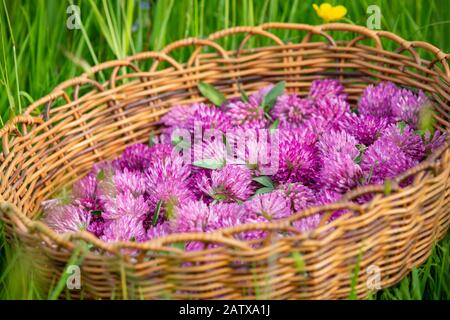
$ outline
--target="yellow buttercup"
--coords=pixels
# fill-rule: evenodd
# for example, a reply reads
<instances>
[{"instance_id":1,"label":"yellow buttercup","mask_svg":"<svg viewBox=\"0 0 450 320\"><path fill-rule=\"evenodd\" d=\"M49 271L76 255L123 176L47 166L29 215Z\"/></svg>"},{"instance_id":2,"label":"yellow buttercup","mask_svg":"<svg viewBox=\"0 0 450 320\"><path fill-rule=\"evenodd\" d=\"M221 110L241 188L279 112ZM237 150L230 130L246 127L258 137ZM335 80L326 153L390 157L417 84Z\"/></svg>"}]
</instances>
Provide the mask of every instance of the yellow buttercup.
<instances>
[{"instance_id":1,"label":"yellow buttercup","mask_svg":"<svg viewBox=\"0 0 450 320\"><path fill-rule=\"evenodd\" d=\"M322 3L319 8L318 4L313 4L313 8L314 8L318 16L325 20L326 22L339 20L343 18L346 14L347 10L344 6L340 5L334 6L328 3Z\"/></svg>"}]
</instances>

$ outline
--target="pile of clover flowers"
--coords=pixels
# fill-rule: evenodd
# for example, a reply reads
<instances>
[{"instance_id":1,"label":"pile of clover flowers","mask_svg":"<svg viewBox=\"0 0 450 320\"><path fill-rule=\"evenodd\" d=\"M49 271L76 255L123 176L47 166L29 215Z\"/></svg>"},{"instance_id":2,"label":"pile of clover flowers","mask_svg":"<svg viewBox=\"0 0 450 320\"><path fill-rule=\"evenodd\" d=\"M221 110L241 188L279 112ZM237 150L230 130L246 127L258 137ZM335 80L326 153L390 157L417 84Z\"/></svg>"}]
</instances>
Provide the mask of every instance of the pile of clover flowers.
<instances>
[{"instance_id":1,"label":"pile of clover flowers","mask_svg":"<svg viewBox=\"0 0 450 320\"><path fill-rule=\"evenodd\" d=\"M43 203L45 222L58 233L88 231L107 242L124 241L146 241L172 233L207 232L248 223L267 222L285 218L306 208L338 201L344 193L358 186L370 184L382 184L422 161L445 141L445 134L424 129L422 122L430 107L430 100L421 92L415 93L388 82L367 86L354 110L351 108L341 82L331 79L313 81L307 97L284 93L284 82L268 86L248 97L244 92L241 97L228 100L213 87L202 83L198 88L213 104L198 103L187 106L175 106L160 120L164 131L148 145L140 144L130 145L117 159L96 164L89 174L73 185L69 199L54 199ZM240 161L227 161L228 140L230 136L240 142L248 132L267 133L272 144L276 144L276 157L270 157L272 172L263 171L266 164L258 156L251 161L247 158L252 151L269 151L268 145L246 144L237 157ZM192 137L198 128L207 133L232 133L226 138L202 138L187 148L179 148L187 139L177 139L175 133L181 129ZM318 214L296 221L293 225L301 233L318 227L322 214ZM261 232L245 232L239 236L243 240L256 240L265 234ZM192 162L184 161L189 150L201 153L201 159ZM201 249L201 243L187 243L187 250ZM371 199L366 197L357 201L362 202ZM337 211L332 218L339 216Z\"/></svg>"}]
</instances>

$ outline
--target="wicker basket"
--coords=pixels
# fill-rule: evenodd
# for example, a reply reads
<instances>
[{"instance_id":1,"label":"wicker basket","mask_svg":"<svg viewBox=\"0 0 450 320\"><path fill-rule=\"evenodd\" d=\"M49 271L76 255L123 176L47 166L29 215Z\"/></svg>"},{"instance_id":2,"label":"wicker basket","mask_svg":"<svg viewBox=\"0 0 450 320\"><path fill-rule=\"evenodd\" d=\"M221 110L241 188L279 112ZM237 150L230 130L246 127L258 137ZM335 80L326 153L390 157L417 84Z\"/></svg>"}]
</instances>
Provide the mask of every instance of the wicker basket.
<instances>
[{"instance_id":1,"label":"wicker basket","mask_svg":"<svg viewBox=\"0 0 450 320\"><path fill-rule=\"evenodd\" d=\"M123 60L107 62L94 67L90 72L60 84L52 93L30 105L23 115L13 118L0 131L2 150L0 154L0 216L5 223L8 239L18 238L30 252L36 253L36 266L49 284L64 271L67 262L82 239L97 248L100 253L85 252L81 264L81 291L70 291L71 295L95 298L145 298L244 299L265 298L278 299L347 298L352 290L351 283L356 264L360 269L354 289L360 298L367 297L373 266L380 272L381 287L391 286L403 278L413 266L418 266L427 258L434 243L445 235L450 224L449 195L450 150L447 144L425 161L393 181L392 192L386 195L383 186L366 186L348 193L342 202L301 212L284 221L268 224L246 225L211 233L173 235L143 243L126 243L108 244L85 232L67 235L58 235L36 219L40 212L40 201L53 197L63 186L72 183L87 172L95 162L118 156L127 145L147 141L151 132L158 132L157 120L173 105L203 101L196 88L199 81L212 83L228 96L240 95L238 83L249 93L269 83L285 80L288 92L306 94L312 80L327 77L337 77L345 86L351 103L355 104L363 89L370 83L386 79L402 86L423 89L435 103L436 128L445 131L450 129L450 72L447 61L450 57L428 43L407 41L391 33L345 24L329 24L318 26L295 24L270 23L255 27L238 27L218 32L205 39L188 39L172 43L160 52L144 52ZM292 221L320 211L325 212L320 227L313 231L280 238L275 237L276 231L292 231ZM257 246L237 240L233 235L251 229L266 230L267 237ZM205 251L185 252L174 244L190 240L221 244ZM191 45L196 48L186 63L181 64L169 55L174 49ZM224 37L237 36L243 39L237 51L226 51L218 44ZM274 34L282 29L298 33L300 42L286 44ZM264 38L273 44L255 49L246 49L246 44L253 37ZM373 200L363 206L348 201L365 193L375 193ZM332 211L345 208L349 213L327 224ZM136 259L122 253L129 247L139 252ZM394 52L382 49L389 41L399 46ZM414 182L406 188L398 188L399 182L407 178ZM353 40L336 41L336 37Z\"/></svg>"}]
</instances>

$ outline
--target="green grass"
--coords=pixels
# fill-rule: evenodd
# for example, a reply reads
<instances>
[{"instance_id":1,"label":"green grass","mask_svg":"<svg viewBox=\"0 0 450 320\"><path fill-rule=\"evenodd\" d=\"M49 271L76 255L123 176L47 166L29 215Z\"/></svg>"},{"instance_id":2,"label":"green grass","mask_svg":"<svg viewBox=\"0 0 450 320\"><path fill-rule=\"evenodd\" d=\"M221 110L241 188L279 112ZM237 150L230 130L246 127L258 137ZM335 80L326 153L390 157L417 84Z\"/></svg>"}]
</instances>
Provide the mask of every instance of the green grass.
<instances>
[{"instance_id":1,"label":"green grass","mask_svg":"<svg viewBox=\"0 0 450 320\"><path fill-rule=\"evenodd\" d=\"M119 58L142 51L159 50L170 42L187 37L205 37L216 30L239 25L255 25L266 22L292 22L318 24L322 22L311 7L315 1L297 0L202 0L126 1L97 0L69 1L41 0L37 1L19 0L0 0L0 128L14 115L19 114L32 102L48 93L59 83L83 72L99 62ZM334 0L328 2L345 5L348 9L349 22L364 26L367 18L366 9L371 4L379 5L383 14L382 29L394 32L407 40L423 40L431 43L450 53L448 34L450 23L450 5L448 0L423 1L361 0ZM448 236L434 251L429 260L398 285L377 294L375 298L388 299L449 299L450 241ZM27 272L27 263L19 263L23 257L22 253L5 246L4 241L0 240L1 253L0 298L42 298L48 296L38 291L32 272ZM66 27L67 14L66 8L72 3L80 6L82 29L70 30ZM286 41L299 41L298 34L290 31L282 31L277 34ZM175 51L173 56L179 60L186 60L190 53L189 48ZM226 48L236 48L239 38L226 38L221 44ZM254 39L248 44L254 46L265 44L262 40ZM391 43L383 43L389 49L394 49Z\"/></svg>"},{"instance_id":2,"label":"green grass","mask_svg":"<svg viewBox=\"0 0 450 320\"><path fill-rule=\"evenodd\" d=\"M396 286L383 290L377 293L376 298L384 300L396 300L400 299L405 300L411 300L409 299L419 300L423 299L428 300L450 300L450 235L447 235L443 240L434 247L431 255L425 263L418 268L414 268L411 273Z\"/></svg>"}]
</instances>

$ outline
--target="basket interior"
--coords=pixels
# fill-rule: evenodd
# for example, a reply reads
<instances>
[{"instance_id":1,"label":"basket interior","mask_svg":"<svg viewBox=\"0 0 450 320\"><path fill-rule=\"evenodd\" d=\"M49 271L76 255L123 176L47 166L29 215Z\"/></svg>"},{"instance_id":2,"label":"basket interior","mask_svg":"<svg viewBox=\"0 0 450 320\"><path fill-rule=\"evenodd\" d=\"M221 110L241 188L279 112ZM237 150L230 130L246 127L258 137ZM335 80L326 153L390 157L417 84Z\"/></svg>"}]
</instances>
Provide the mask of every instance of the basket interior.
<instances>
[{"instance_id":1,"label":"basket interior","mask_svg":"<svg viewBox=\"0 0 450 320\"><path fill-rule=\"evenodd\" d=\"M187 63L181 65L159 60L153 64L149 71L142 71L141 66L146 65L151 57L140 55L125 62L110 63L109 67L86 76L74 79L56 88L53 95L31 106L24 115L41 120L31 123L26 121L19 123L3 137L2 179L0 193L3 199L12 203L20 210L32 218L39 214L41 201L50 198L88 172L94 163L118 156L128 144L147 142L152 131L158 133L158 120L171 106L203 101L197 90L198 81L211 82L229 97L240 96L239 86L249 94L268 84L284 80L288 92L306 95L312 80L323 78L337 78L343 83L349 96L349 102L355 106L361 93L368 84L384 81L390 81L413 90L422 89L432 100L435 107L435 128L444 131L449 131L449 81L442 66L435 62L429 69L430 63L414 55L390 52L352 41L336 43L333 47L324 42L313 42L263 47L257 49L222 52L203 52L195 51ZM102 83L97 80L101 72L109 81Z\"/></svg>"}]
</instances>

